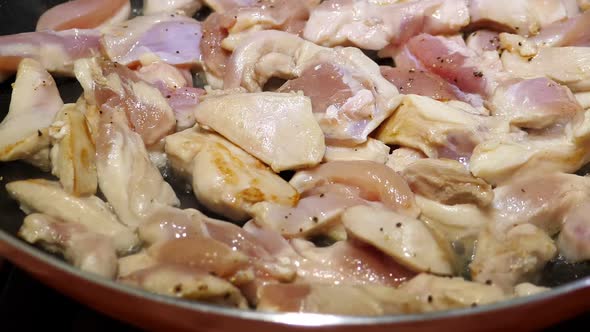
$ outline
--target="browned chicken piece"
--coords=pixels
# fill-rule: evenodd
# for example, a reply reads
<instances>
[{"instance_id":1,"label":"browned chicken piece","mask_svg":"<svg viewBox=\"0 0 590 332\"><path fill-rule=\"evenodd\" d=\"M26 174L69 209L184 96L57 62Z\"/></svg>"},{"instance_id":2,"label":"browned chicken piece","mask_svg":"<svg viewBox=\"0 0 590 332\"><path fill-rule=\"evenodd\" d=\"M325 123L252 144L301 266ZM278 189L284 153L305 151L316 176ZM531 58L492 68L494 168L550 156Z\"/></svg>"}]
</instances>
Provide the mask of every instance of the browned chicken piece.
<instances>
[{"instance_id":1,"label":"browned chicken piece","mask_svg":"<svg viewBox=\"0 0 590 332\"><path fill-rule=\"evenodd\" d=\"M117 270L117 254L111 238L105 235L89 230L83 223L69 223L64 221L47 215L34 213L25 217L23 224L19 231L19 236L28 242L34 244L39 244L46 249L52 252L63 254L66 260L82 270L103 276L109 278L115 278Z\"/></svg>"},{"instance_id":2,"label":"browned chicken piece","mask_svg":"<svg viewBox=\"0 0 590 332\"><path fill-rule=\"evenodd\" d=\"M493 193L491 185L480 179L475 177L460 163L456 161L448 159L433 159L432 158L419 160L409 165L402 173L414 193L447 205L464 204L474 204L481 207L489 206L493 199Z\"/></svg>"},{"instance_id":3,"label":"browned chicken piece","mask_svg":"<svg viewBox=\"0 0 590 332\"><path fill-rule=\"evenodd\" d=\"M166 137L165 149L174 170L192 181L193 190L198 200L209 209L234 220L246 220L248 216L253 214L253 205L260 202L267 202L274 203L287 207L293 206L298 200L299 195L295 189L261 162L216 133L196 127Z\"/></svg>"},{"instance_id":4,"label":"browned chicken piece","mask_svg":"<svg viewBox=\"0 0 590 332\"><path fill-rule=\"evenodd\" d=\"M50 128L50 134L53 146L50 153L52 164L52 173L59 178L60 182L66 191L76 196L95 195L98 184L95 158L96 154L95 146L90 129L85 116L78 108L76 104L66 104L57 115L55 121Z\"/></svg>"}]
</instances>

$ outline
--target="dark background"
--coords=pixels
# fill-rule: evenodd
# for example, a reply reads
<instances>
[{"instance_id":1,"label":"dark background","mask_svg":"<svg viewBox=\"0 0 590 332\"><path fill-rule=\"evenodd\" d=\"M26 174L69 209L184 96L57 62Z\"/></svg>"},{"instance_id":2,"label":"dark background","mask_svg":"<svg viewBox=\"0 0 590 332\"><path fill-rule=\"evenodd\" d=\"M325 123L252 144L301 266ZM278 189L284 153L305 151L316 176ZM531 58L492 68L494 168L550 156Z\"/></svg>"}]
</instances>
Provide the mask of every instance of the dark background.
<instances>
[{"instance_id":1,"label":"dark background","mask_svg":"<svg viewBox=\"0 0 590 332\"><path fill-rule=\"evenodd\" d=\"M102 331L138 331L135 328L105 316L83 305L64 296L40 283L26 273L7 262L0 259L0 331L77 331L85 332ZM63 2L59 0L0 0L0 35L10 34L34 30L37 19L44 11L56 4ZM572 320L555 325L549 331L579 330L590 331L590 299L588 299L588 312ZM0 84L0 119L6 113L10 92L10 82ZM66 81L60 87L68 89L80 89L72 83ZM141 0L131 0L136 7L140 5Z\"/></svg>"}]
</instances>

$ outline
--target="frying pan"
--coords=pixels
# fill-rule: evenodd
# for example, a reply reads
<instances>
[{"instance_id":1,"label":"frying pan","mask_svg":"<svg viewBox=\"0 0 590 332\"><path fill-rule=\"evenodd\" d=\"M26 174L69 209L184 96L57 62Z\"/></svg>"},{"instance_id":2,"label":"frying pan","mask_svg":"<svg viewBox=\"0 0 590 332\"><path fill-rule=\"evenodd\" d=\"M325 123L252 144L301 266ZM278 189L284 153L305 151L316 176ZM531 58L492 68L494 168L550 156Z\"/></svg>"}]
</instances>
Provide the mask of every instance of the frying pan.
<instances>
[{"instance_id":1,"label":"frying pan","mask_svg":"<svg viewBox=\"0 0 590 332\"><path fill-rule=\"evenodd\" d=\"M540 294L477 307L422 314L381 316L377 317L356 317L329 315L285 313L266 313L228 308L153 294L80 271L59 258L21 240L16 235L24 217L16 202L8 197L4 184L14 180L49 176L23 163L0 163L0 256L6 258L44 283L97 310L113 317L149 330L182 331L301 331L381 331L403 330L408 331L451 330L455 332L474 330L490 331L502 329L526 331L538 329L590 310L590 278L581 276L590 275L590 264L569 265L558 260L549 264L543 274L542 283L549 285L561 284L551 290ZM0 0L0 35L34 30L37 19L47 9L62 1ZM78 84L72 79L57 79L64 102L74 102L82 91ZM2 117L6 114L10 100L10 83L0 84L0 112ZM181 202L195 201L191 196L183 196L180 190ZM136 1L131 1L135 5L141 5Z\"/></svg>"}]
</instances>

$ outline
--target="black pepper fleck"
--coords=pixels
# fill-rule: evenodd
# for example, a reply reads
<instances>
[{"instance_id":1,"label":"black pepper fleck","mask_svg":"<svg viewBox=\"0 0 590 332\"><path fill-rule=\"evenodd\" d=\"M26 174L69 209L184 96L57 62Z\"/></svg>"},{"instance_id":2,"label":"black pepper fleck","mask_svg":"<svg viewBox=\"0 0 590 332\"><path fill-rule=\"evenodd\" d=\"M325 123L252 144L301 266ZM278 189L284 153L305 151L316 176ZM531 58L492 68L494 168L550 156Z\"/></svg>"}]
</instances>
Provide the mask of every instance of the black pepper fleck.
<instances>
[{"instance_id":1,"label":"black pepper fleck","mask_svg":"<svg viewBox=\"0 0 590 332\"><path fill-rule=\"evenodd\" d=\"M38 135L39 137L42 136L42 133L39 129L38 131Z\"/></svg>"},{"instance_id":2,"label":"black pepper fleck","mask_svg":"<svg viewBox=\"0 0 590 332\"><path fill-rule=\"evenodd\" d=\"M492 283L492 281L488 279L488 280L485 281L486 286L487 285L491 285Z\"/></svg>"},{"instance_id":3,"label":"black pepper fleck","mask_svg":"<svg viewBox=\"0 0 590 332\"><path fill-rule=\"evenodd\" d=\"M433 298L432 295L428 295L428 298L427 299L429 303L432 303L433 302Z\"/></svg>"},{"instance_id":4,"label":"black pepper fleck","mask_svg":"<svg viewBox=\"0 0 590 332\"><path fill-rule=\"evenodd\" d=\"M399 228L403 225L401 224L403 223L399 222L397 224L396 222L396 227Z\"/></svg>"}]
</instances>

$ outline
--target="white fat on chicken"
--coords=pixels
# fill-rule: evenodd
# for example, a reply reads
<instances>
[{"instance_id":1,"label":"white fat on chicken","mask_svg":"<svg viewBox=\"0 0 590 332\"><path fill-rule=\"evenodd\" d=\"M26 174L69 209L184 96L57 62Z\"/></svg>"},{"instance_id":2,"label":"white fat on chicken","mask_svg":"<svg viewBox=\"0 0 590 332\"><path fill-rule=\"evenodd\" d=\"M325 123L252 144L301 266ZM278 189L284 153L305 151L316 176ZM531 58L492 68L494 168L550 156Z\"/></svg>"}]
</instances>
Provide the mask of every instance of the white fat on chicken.
<instances>
[{"instance_id":1,"label":"white fat on chicken","mask_svg":"<svg viewBox=\"0 0 590 332\"><path fill-rule=\"evenodd\" d=\"M491 203L493 199L493 194L491 185L480 179L473 176L466 167L457 161L448 159L436 159L429 158L418 160L408 166L403 170L402 174L408 183L413 192L426 198L438 201L444 204L452 205L457 204L474 204L481 207L485 207Z\"/></svg>"},{"instance_id":2,"label":"white fat on chicken","mask_svg":"<svg viewBox=\"0 0 590 332\"><path fill-rule=\"evenodd\" d=\"M478 237L473 260L469 266L473 280L483 283L491 283L500 287L506 291L510 291L516 284L529 280L537 276L545 264L557 255L557 249L552 239L542 230L532 224L521 224L510 229L505 233L499 233L493 229L493 223L487 228L481 231Z\"/></svg>"},{"instance_id":3,"label":"white fat on chicken","mask_svg":"<svg viewBox=\"0 0 590 332\"><path fill-rule=\"evenodd\" d=\"M313 117L310 101L308 97L292 93L282 93L263 92L259 93L231 93L223 95L206 97L195 110L195 116L198 122L213 129L244 150L268 165L276 172L314 166L321 162L325 151L324 136L320 127Z\"/></svg>"},{"instance_id":4,"label":"white fat on chicken","mask_svg":"<svg viewBox=\"0 0 590 332\"><path fill-rule=\"evenodd\" d=\"M453 272L450 260L450 249L440 240L436 238L422 221L386 209L363 206L357 206L347 209L342 216L342 221L349 235L374 246L388 255L401 264L417 272L428 272L450 276Z\"/></svg>"},{"instance_id":5,"label":"white fat on chicken","mask_svg":"<svg viewBox=\"0 0 590 332\"><path fill-rule=\"evenodd\" d=\"M130 130L125 114L121 111L116 109L102 115L96 140L97 147L96 164L100 189L123 223L133 229L140 225L154 210L161 206L178 206L180 202L170 185L165 181L157 168L152 164L140 135Z\"/></svg>"},{"instance_id":6,"label":"white fat on chicken","mask_svg":"<svg viewBox=\"0 0 590 332\"><path fill-rule=\"evenodd\" d=\"M510 73L516 76L525 78L546 77L567 86L574 92L590 91L590 47L542 47L538 51L533 58L525 57L509 52L504 52L501 57L504 68Z\"/></svg>"},{"instance_id":7,"label":"white fat on chicken","mask_svg":"<svg viewBox=\"0 0 590 332\"><path fill-rule=\"evenodd\" d=\"M420 219L426 223L429 227L438 231L451 242L477 236L484 226L490 222L491 218L490 214L473 204L464 204L446 205L436 201L417 195L416 202L421 211Z\"/></svg>"},{"instance_id":8,"label":"white fat on chicken","mask_svg":"<svg viewBox=\"0 0 590 332\"><path fill-rule=\"evenodd\" d=\"M75 0L62 3L51 8L43 13L37 22L36 31L45 31L47 30L58 31L76 28L81 29L95 29L113 24L119 23L128 19L131 12L131 4L129 0L111 0L106 2L102 0Z\"/></svg>"},{"instance_id":9,"label":"white fat on chicken","mask_svg":"<svg viewBox=\"0 0 590 332\"><path fill-rule=\"evenodd\" d=\"M63 187L67 192L76 196L95 195L98 184L95 160L96 151L95 150L94 140L91 135L91 131L84 115L78 108L76 104L66 104L58 114L49 131L52 141L53 146L50 153L52 168L52 174L58 177Z\"/></svg>"},{"instance_id":10,"label":"white fat on chicken","mask_svg":"<svg viewBox=\"0 0 590 332\"><path fill-rule=\"evenodd\" d=\"M299 195L294 188L258 160L217 134L197 126L166 137L165 150L175 171L192 181L193 190L198 200L209 209L234 220L244 220L253 213L252 209L254 204L265 201L282 206L289 207L297 203Z\"/></svg>"},{"instance_id":11,"label":"white fat on chicken","mask_svg":"<svg viewBox=\"0 0 590 332\"><path fill-rule=\"evenodd\" d=\"M187 16L191 17L201 8L202 4L202 0L143 0L143 15L152 15L162 13L181 13Z\"/></svg>"},{"instance_id":12,"label":"white fat on chicken","mask_svg":"<svg viewBox=\"0 0 590 332\"><path fill-rule=\"evenodd\" d=\"M270 78L275 77L289 80L280 91L301 91L312 99L313 111L327 139L350 144L359 144L365 142L369 134L395 110L401 99L396 87L382 76L378 65L358 49L349 47L334 49L322 47L285 32L268 30L254 33L240 44L228 61L224 82L224 89L242 87L250 91L261 91ZM347 91L343 96L328 88L333 85L342 86ZM316 87L318 74L323 77L322 86ZM326 95L321 94L326 89ZM322 75L322 70L327 72Z\"/></svg>"},{"instance_id":13,"label":"white fat on chicken","mask_svg":"<svg viewBox=\"0 0 590 332\"><path fill-rule=\"evenodd\" d=\"M31 59L23 59L19 65L16 80L13 86L10 106L7 115L0 124L0 161L10 161L23 159L45 170L49 169L50 165L49 156L49 150L50 140L47 129L63 106L63 102L59 94L55 81L39 62Z\"/></svg>"},{"instance_id":14,"label":"white fat on chicken","mask_svg":"<svg viewBox=\"0 0 590 332\"><path fill-rule=\"evenodd\" d=\"M49 251L63 254L65 259L81 270L109 278L115 278L117 271L117 255L111 239L106 235L91 231L87 227L80 223L68 223L56 218L41 214L34 213L25 217L23 224L20 229L18 235L26 241L33 244L39 244Z\"/></svg>"},{"instance_id":15,"label":"white fat on chicken","mask_svg":"<svg viewBox=\"0 0 590 332\"><path fill-rule=\"evenodd\" d=\"M472 114L427 97L416 95L406 95L397 111L379 128L376 138L387 144L394 144L415 149L423 153L430 158L446 158L456 160L464 164L468 162L474 148L489 136L506 132L509 130L507 123L487 117Z\"/></svg>"},{"instance_id":16,"label":"white fat on chicken","mask_svg":"<svg viewBox=\"0 0 590 332\"><path fill-rule=\"evenodd\" d=\"M76 197L65 192L58 182L39 179L10 182L6 186L9 195L19 202L22 210L28 213L37 212L74 224L79 223L88 228L89 231L104 235L111 239L119 254L124 254L133 250L139 245L139 241L135 233L120 223L107 204L96 196L82 197Z\"/></svg>"},{"instance_id":17,"label":"white fat on chicken","mask_svg":"<svg viewBox=\"0 0 590 332\"><path fill-rule=\"evenodd\" d=\"M423 153L417 150L411 148L403 147L399 147L391 152L388 157L386 165L395 171L400 173L404 170L411 164L417 161L426 157Z\"/></svg>"},{"instance_id":18,"label":"white fat on chicken","mask_svg":"<svg viewBox=\"0 0 590 332\"><path fill-rule=\"evenodd\" d=\"M382 163L387 163L390 148L382 142L372 138L368 138L366 142L359 145L351 146L328 145L323 158L323 162L327 162L341 160L367 160Z\"/></svg>"}]
</instances>

